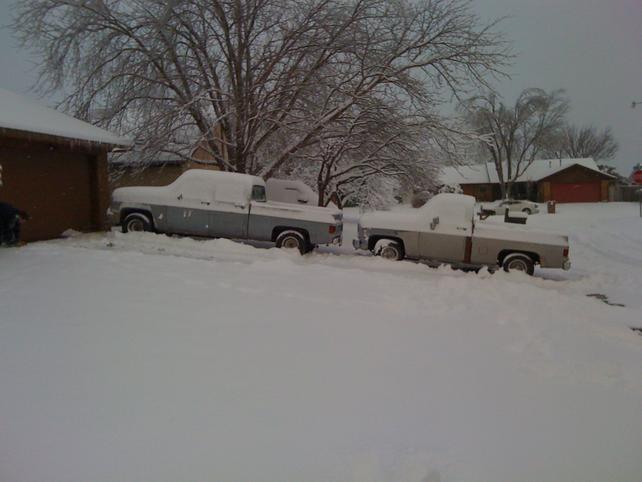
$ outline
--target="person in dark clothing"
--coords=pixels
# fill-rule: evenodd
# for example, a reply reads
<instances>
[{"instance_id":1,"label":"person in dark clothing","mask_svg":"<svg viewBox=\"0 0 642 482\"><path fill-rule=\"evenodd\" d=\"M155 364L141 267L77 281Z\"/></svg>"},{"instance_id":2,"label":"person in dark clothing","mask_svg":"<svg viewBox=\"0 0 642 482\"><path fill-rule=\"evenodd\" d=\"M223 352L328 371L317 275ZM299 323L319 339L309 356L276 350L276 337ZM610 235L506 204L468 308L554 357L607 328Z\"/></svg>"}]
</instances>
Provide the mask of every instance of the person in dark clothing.
<instances>
[{"instance_id":1,"label":"person in dark clothing","mask_svg":"<svg viewBox=\"0 0 642 482\"><path fill-rule=\"evenodd\" d=\"M21 222L28 220L29 216L26 212L16 208L8 203L0 202L0 245L4 245L13 246L18 244L20 240L20 234Z\"/></svg>"}]
</instances>

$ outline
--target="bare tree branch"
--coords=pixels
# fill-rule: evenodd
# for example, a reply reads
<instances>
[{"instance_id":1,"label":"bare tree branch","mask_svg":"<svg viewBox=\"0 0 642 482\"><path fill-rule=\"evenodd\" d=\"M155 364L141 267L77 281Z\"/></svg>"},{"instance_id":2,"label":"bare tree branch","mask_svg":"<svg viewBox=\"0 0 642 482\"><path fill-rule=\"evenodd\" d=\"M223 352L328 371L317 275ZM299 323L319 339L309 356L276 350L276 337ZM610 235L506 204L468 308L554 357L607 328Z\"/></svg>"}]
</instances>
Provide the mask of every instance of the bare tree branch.
<instances>
[{"instance_id":1,"label":"bare tree branch","mask_svg":"<svg viewBox=\"0 0 642 482\"><path fill-rule=\"evenodd\" d=\"M548 92L535 88L523 90L513 106L508 106L499 100L496 94L490 93L473 97L461 103L459 109L464 112L470 124L480 136L484 136L488 139L482 143L482 148L488 153L494 164L502 191L502 197L510 197L512 185L541 154L547 147L555 143L564 125L566 113L569 109L569 103L562 90Z\"/></svg>"}]
</instances>

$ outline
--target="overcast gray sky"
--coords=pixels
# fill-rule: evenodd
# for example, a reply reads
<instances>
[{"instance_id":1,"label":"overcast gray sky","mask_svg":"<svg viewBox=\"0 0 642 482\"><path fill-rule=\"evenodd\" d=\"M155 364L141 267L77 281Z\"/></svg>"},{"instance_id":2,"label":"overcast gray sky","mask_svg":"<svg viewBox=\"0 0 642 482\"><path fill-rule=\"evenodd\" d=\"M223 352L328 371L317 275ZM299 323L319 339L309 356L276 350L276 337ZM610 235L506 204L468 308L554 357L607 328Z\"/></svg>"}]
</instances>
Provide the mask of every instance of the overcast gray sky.
<instances>
[{"instance_id":1,"label":"overcast gray sky","mask_svg":"<svg viewBox=\"0 0 642 482\"><path fill-rule=\"evenodd\" d=\"M611 126L620 146L617 158L613 163L623 174L628 175L633 165L642 161L642 104L635 109L630 107L632 101L642 101L642 0L473 0L474 7L483 18L511 17L502 22L501 28L513 43L517 56L510 71L511 79L501 81L497 88L507 101L511 102L523 88L540 87L548 90L560 88L566 89L572 103L571 120L578 123L590 123L600 127ZM36 79L35 60L26 52L19 50L8 28L0 27L0 86L21 93L26 93ZM13 0L0 0L0 25L6 25L11 19Z\"/></svg>"}]
</instances>

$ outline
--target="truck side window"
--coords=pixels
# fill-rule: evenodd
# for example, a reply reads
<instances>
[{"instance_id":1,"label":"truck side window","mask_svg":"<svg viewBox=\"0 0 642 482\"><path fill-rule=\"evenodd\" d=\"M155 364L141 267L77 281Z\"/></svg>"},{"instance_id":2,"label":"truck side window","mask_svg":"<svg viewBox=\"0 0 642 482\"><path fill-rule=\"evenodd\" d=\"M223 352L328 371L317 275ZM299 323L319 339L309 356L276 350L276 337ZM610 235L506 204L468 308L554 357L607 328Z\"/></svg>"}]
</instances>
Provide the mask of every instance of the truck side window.
<instances>
[{"instance_id":1,"label":"truck side window","mask_svg":"<svg viewBox=\"0 0 642 482\"><path fill-rule=\"evenodd\" d=\"M266 202L266 191L264 186L258 185L254 185L252 188L252 195L251 197L252 201L261 202Z\"/></svg>"}]
</instances>

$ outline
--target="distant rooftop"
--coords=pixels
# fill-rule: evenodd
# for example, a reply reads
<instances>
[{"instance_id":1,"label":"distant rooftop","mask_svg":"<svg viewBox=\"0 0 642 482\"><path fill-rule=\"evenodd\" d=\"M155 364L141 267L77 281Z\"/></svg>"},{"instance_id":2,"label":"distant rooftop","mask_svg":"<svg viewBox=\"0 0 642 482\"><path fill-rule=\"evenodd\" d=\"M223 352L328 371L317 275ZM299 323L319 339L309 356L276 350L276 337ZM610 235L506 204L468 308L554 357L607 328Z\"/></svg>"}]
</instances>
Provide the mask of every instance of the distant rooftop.
<instances>
[{"instance_id":1,"label":"distant rooftop","mask_svg":"<svg viewBox=\"0 0 642 482\"><path fill-rule=\"evenodd\" d=\"M490 162L484 164L457 166L449 166L442 169L440 176L440 182L447 185L460 184L492 184L499 183L498 175L494 163ZM579 165L602 174L609 177L613 177L599 170L598 166L592 158L584 158L568 159L555 159L537 160L532 163L516 181L519 182L536 182L558 172L575 165ZM504 172L506 172L506 166L504 166Z\"/></svg>"},{"instance_id":2,"label":"distant rooftop","mask_svg":"<svg viewBox=\"0 0 642 482\"><path fill-rule=\"evenodd\" d=\"M0 129L7 129L24 132L48 135L76 141L81 141L118 146L132 146L132 140L114 134L104 129L95 126L48 107L39 102L4 89L0 88Z\"/></svg>"},{"instance_id":3,"label":"distant rooftop","mask_svg":"<svg viewBox=\"0 0 642 482\"><path fill-rule=\"evenodd\" d=\"M130 149L116 149L109 154L109 162L113 165L129 165L133 166L140 165L161 165L182 164L186 162L190 159L194 150L193 146L189 145L170 143L165 149L155 153L152 159L145 159L145 150L139 146L135 146Z\"/></svg>"}]
</instances>

